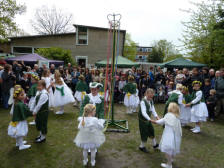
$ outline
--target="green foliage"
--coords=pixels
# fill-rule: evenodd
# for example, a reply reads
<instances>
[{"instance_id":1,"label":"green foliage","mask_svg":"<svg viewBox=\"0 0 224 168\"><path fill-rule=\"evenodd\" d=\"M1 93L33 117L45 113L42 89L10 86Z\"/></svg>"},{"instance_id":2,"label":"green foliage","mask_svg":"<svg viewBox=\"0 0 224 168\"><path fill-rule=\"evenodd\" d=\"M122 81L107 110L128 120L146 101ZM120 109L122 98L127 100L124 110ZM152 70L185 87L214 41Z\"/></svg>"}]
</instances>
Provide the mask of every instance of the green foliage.
<instances>
[{"instance_id":1,"label":"green foliage","mask_svg":"<svg viewBox=\"0 0 224 168\"><path fill-rule=\"evenodd\" d=\"M26 8L24 5L21 5L17 4L16 0L0 0L0 40L4 40L9 36L13 34L15 34L15 32L19 32L20 31L17 26L14 20L15 16L15 15L19 14L23 14L21 13L25 12Z\"/></svg>"},{"instance_id":2,"label":"green foliage","mask_svg":"<svg viewBox=\"0 0 224 168\"><path fill-rule=\"evenodd\" d=\"M123 56L128 58L129 59L133 61L135 61L136 53L137 55L137 50L136 43L131 39L131 35L127 33L126 35L124 47L124 51Z\"/></svg>"},{"instance_id":3,"label":"green foliage","mask_svg":"<svg viewBox=\"0 0 224 168\"><path fill-rule=\"evenodd\" d=\"M70 63L74 64L75 63L74 60L71 55L71 51L70 50L66 50L58 47L53 47L51 48L40 48L36 50L38 51L36 51L38 54L43 56L49 59L56 60L60 60L64 61L65 64Z\"/></svg>"},{"instance_id":4,"label":"green foliage","mask_svg":"<svg viewBox=\"0 0 224 168\"><path fill-rule=\"evenodd\" d=\"M220 0L215 1L209 0L208 1L199 3L191 3L198 9L194 10L191 9L187 11L190 15L190 20L187 22L183 22L185 29L182 41L187 49L191 52L188 54L192 56L192 60L199 62L204 63L212 67L218 68L224 65L224 49L223 51L224 42L223 13L224 1Z\"/></svg>"},{"instance_id":5,"label":"green foliage","mask_svg":"<svg viewBox=\"0 0 224 168\"><path fill-rule=\"evenodd\" d=\"M161 39L163 40L155 41L153 45L152 44L153 49L152 52L149 54L148 59L149 62L156 62L160 63L166 61L164 62L181 57L183 57L176 49L174 45L170 42L165 39Z\"/></svg>"}]
</instances>

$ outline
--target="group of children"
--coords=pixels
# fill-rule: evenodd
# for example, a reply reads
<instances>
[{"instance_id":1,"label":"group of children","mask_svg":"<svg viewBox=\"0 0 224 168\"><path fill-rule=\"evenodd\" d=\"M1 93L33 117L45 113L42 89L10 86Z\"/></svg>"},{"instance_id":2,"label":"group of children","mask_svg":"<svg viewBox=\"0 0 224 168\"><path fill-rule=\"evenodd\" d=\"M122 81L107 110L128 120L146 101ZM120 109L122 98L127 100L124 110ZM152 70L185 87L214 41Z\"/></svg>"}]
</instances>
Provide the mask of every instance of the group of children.
<instances>
[{"instance_id":1,"label":"group of children","mask_svg":"<svg viewBox=\"0 0 224 168\"><path fill-rule=\"evenodd\" d=\"M23 138L27 135L28 131L28 125L26 120L30 116L34 116L34 121L29 124L31 125L35 125L40 134L35 140L36 143L41 143L46 141L47 127L48 117L49 111L49 107L61 107L59 112L56 112L56 114L64 114L64 105L74 102L74 98L71 91L65 83L57 70L54 75L54 80L50 77L50 73L51 72L47 71L43 73L44 75L40 81L37 74L31 72L31 79L32 85L28 92L27 97L24 90L21 85L15 85L14 90L12 95L13 97L13 101L10 113L12 115L12 119L9 125L8 130L8 135L16 139L16 146L18 146L20 150L30 148L30 145L25 145L26 141L23 141ZM54 93L52 92L54 88Z\"/></svg>"},{"instance_id":2,"label":"group of children","mask_svg":"<svg viewBox=\"0 0 224 168\"><path fill-rule=\"evenodd\" d=\"M40 81L35 74L32 74L32 82L33 84L28 93L29 101L27 106L24 102L26 96L24 91L21 86L15 85L13 96L14 100L11 111L12 116L12 120L9 125L8 130L8 135L16 139L16 146L18 146L20 151L31 147L22 139L28 134L28 125L26 119L30 116L34 116L36 127L40 134L35 140L36 143L40 143L46 141L48 115L49 113L49 107L60 107L60 111L56 112L56 114L64 114L64 105L75 102L75 99L79 101L82 113L78 125L79 131L74 141L77 146L83 149L83 165L87 165L88 161L88 152L91 152L91 165L95 166L95 158L97 150L105 141L105 135L103 134L104 124L104 99L99 94L100 88L104 88L102 84L96 82L90 83L91 94L87 94L88 87L84 81L83 77L81 75L77 84L76 92L73 98L72 92L64 82L57 70L55 72L53 81L50 76L50 72L46 71ZM127 112L128 114L136 112L138 105L140 104L138 116L141 141L139 148L142 151L147 153L148 151L145 146L148 138L152 138L153 149L159 148L162 152L166 153L167 163L162 163L161 166L167 168L172 168L172 163L175 155L180 152L180 148L182 133L181 123L183 125L190 123L191 122L195 123L195 128L191 129L193 133L200 133L200 122L205 122L208 116L208 112L206 104L211 106L211 110L213 107L213 101L212 97L215 93L214 91L210 91L211 96L206 103L203 94L200 88L202 84L198 81L193 82L192 84L194 91L191 96L188 93L188 89L177 83L176 90L169 93L169 98L166 104L164 115L162 119L159 118L155 109L153 101L154 91L153 89L147 89L142 100L140 102L138 95L138 90L134 82L134 78L131 75L128 79L128 83L122 85L122 90L125 94L124 99L124 104L127 108ZM160 144L158 144L155 138L155 134L153 124L165 125ZM151 119L152 115L156 120Z\"/></svg>"}]
</instances>

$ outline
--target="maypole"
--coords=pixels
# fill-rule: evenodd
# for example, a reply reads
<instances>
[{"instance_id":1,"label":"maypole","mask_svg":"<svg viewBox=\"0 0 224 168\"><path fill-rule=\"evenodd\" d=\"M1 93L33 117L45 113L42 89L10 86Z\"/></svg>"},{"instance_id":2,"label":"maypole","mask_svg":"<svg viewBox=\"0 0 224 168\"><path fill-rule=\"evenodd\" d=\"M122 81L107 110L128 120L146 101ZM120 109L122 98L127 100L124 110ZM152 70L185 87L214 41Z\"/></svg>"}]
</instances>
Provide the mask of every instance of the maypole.
<instances>
[{"instance_id":1,"label":"maypole","mask_svg":"<svg viewBox=\"0 0 224 168\"><path fill-rule=\"evenodd\" d=\"M111 119L107 121L107 123L106 130L110 132L129 132L128 123L128 121L126 120L115 120L114 113L114 95L115 79L116 81L115 77L117 70L117 60L119 53L119 46L120 28L120 23L121 15L119 14L110 14L107 16L110 26L111 28L112 26L113 34L113 39L112 43L113 45L112 50L111 69L111 77L110 94L110 99L108 115L111 113ZM108 47L110 47L109 45Z\"/></svg>"}]
</instances>

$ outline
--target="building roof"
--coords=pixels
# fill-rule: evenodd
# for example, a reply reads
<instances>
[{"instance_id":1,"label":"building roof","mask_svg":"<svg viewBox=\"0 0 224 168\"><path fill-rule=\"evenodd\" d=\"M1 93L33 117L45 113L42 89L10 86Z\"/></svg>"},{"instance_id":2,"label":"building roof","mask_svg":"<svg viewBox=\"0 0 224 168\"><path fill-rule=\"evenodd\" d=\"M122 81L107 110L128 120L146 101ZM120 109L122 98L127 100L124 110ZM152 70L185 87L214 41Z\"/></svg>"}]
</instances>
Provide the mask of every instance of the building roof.
<instances>
[{"instance_id":1,"label":"building roof","mask_svg":"<svg viewBox=\"0 0 224 168\"><path fill-rule=\"evenodd\" d=\"M108 32L109 28L100 27L90 26L85 25L73 24L74 27L80 27L78 26L82 27L86 27L92 29L96 29L107 30ZM119 30L122 32L126 32L126 30Z\"/></svg>"},{"instance_id":2,"label":"building roof","mask_svg":"<svg viewBox=\"0 0 224 168\"><path fill-rule=\"evenodd\" d=\"M49 36L47 37L54 36L59 36L70 35L74 35L77 33L75 32L69 32L67 33L50 34L36 35L17 36L11 37L9 37L9 39L13 39L26 38L40 37L44 37ZM92 29L97 29L104 30L108 31L109 30L108 28L98 27L83 25L73 24L74 27L83 26L81 27L86 27ZM119 30L122 32L126 33L126 30Z\"/></svg>"},{"instance_id":3,"label":"building roof","mask_svg":"<svg viewBox=\"0 0 224 168\"><path fill-rule=\"evenodd\" d=\"M77 33L75 32L68 32L70 33L65 33L53 34L49 34L37 35L33 35L19 36L9 37L9 39L25 38L27 38L40 37L53 36L57 36L70 35L74 35Z\"/></svg>"}]
</instances>

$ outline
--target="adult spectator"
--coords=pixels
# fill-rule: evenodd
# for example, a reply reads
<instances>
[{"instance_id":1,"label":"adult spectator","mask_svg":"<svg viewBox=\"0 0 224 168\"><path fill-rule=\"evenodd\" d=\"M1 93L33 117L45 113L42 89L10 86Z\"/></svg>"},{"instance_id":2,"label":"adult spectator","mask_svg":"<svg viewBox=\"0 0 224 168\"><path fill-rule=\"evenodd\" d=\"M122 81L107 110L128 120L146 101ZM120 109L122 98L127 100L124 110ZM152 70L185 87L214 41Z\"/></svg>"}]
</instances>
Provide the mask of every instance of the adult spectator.
<instances>
[{"instance_id":1,"label":"adult spectator","mask_svg":"<svg viewBox=\"0 0 224 168\"><path fill-rule=\"evenodd\" d=\"M158 74L157 74L155 79L156 83L160 85L161 84L165 85L165 77L163 73L162 69L160 69Z\"/></svg>"},{"instance_id":2,"label":"adult spectator","mask_svg":"<svg viewBox=\"0 0 224 168\"><path fill-rule=\"evenodd\" d=\"M12 69L11 65L7 64L6 63L4 70L4 72L2 74L2 91L3 107L6 109L8 109L8 102L10 94L10 90L14 85L16 77L14 74L13 76Z\"/></svg>"},{"instance_id":3,"label":"adult spectator","mask_svg":"<svg viewBox=\"0 0 224 168\"><path fill-rule=\"evenodd\" d=\"M224 69L223 67L220 71L220 75L216 80L215 84L215 88L217 96L218 101L217 102L216 111L218 115L221 111L224 111Z\"/></svg>"},{"instance_id":4,"label":"adult spectator","mask_svg":"<svg viewBox=\"0 0 224 168\"><path fill-rule=\"evenodd\" d=\"M50 70L51 74L54 74L55 72L55 65L53 64L50 65Z\"/></svg>"},{"instance_id":5,"label":"adult spectator","mask_svg":"<svg viewBox=\"0 0 224 168\"><path fill-rule=\"evenodd\" d=\"M215 87L215 79L216 81L215 74L215 70L214 69L210 69L209 72L209 77L211 84L211 88L214 89Z\"/></svg>"},{"instance_id":6,"label":"adult spectator","mask_svg":"<svg viewBox=\"0 0 224 168\"><path fill-rule=\"evenodd\" d=\"M149 73L150 78L153 82L154 80L154 71L153 66L150 66Z\"/></svg>"},{"instance_id":7,"label":"adult spectator","mask_svg":"<svg viewBox=\"0 0 224 168\"><path fill-rule=\"evenodd\" d=\"M203 83L202 78L199 72L198 68L193 68L192 71L192 75L188 80L188 84L189 92L191 93L193 91L192 84L194 81L199 81Z\"/></svg>"},{"instance_id":8,"label":"adult spectator","mask_svg":"<svg viewBox=\"0 0 224 168\"><path fill-rule=\"evenodd\" d=\"M2 91L1 87L2 83L2 74L4 71L4 69L1 65L0 68L0 105L2 101Z\"/></svg>"}]
</instances>

